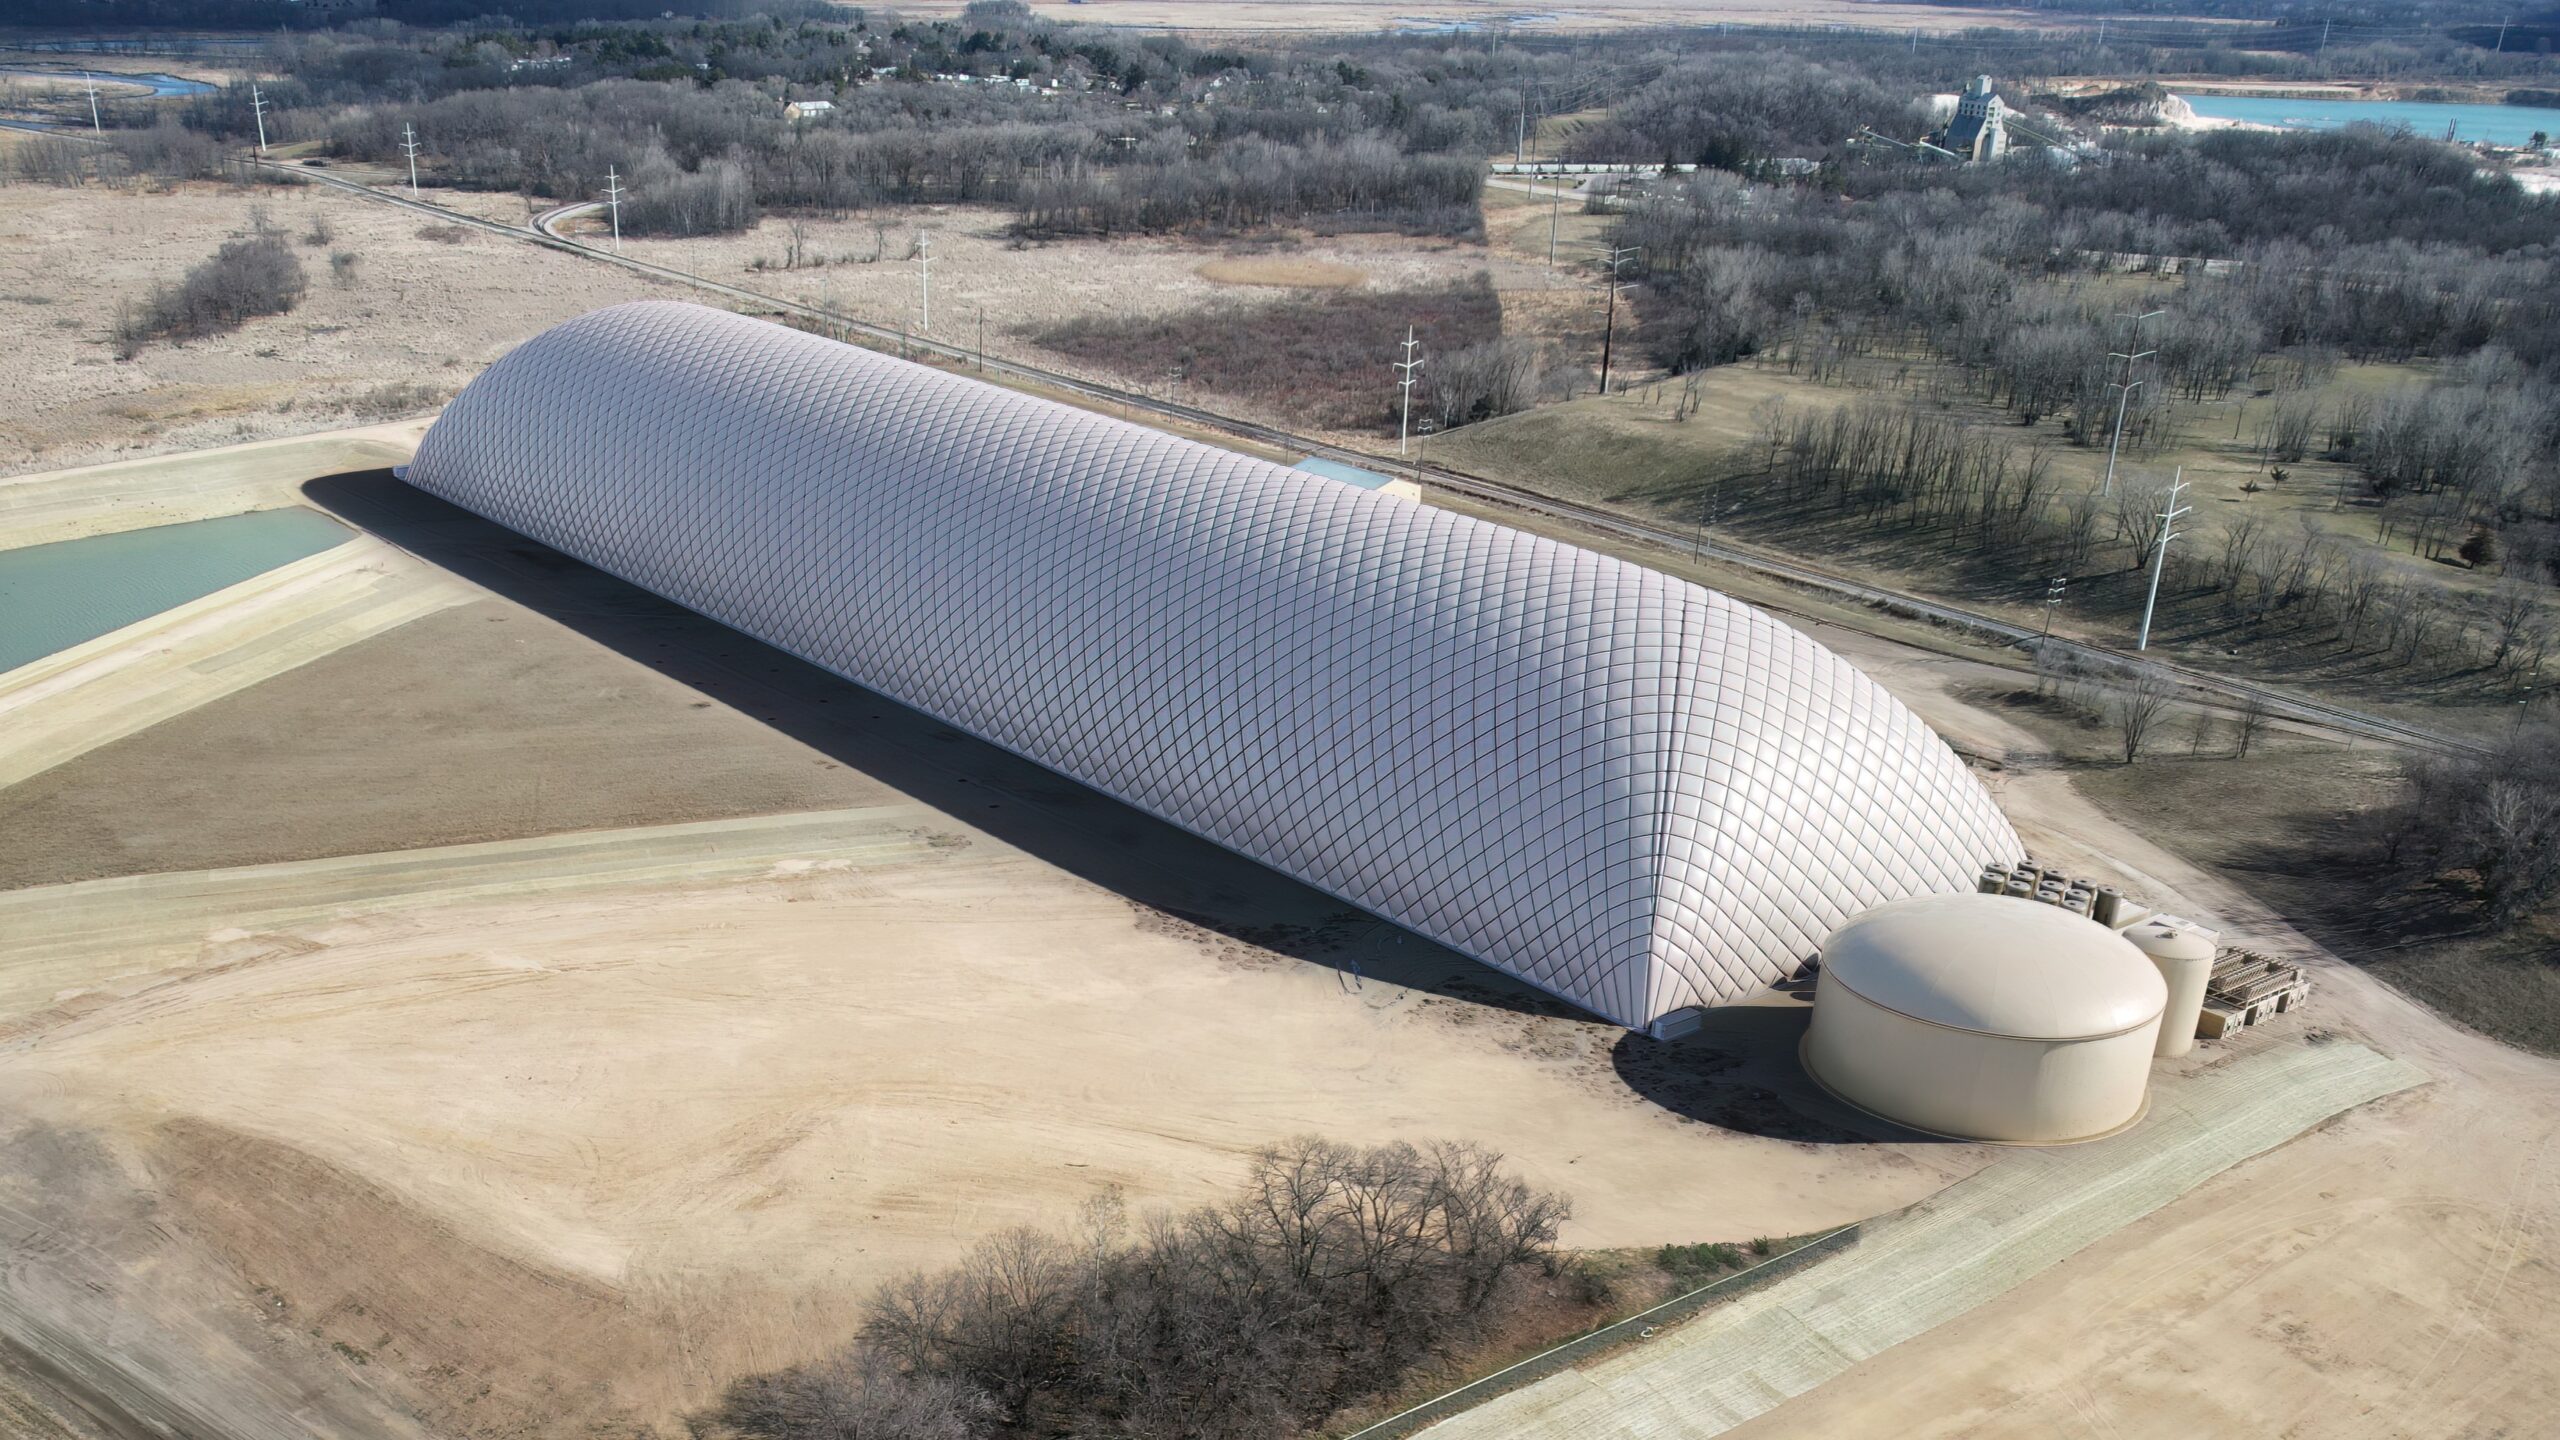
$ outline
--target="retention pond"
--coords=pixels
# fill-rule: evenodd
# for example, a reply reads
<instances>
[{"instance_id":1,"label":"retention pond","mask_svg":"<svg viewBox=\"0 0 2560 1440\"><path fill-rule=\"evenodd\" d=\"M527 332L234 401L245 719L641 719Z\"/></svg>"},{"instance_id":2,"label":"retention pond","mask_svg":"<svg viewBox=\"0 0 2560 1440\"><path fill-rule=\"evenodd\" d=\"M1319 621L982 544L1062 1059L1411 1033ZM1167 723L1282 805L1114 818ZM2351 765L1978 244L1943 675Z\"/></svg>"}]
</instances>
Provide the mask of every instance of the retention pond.
<instances>
[{"instance_id":1,"label":"retention pond","mask_svg":"<svg viewBox=\"0 0 2560 1440\"><path fill-rule=\"evenodd\" d=\"M352 539L353 532L313 509L282 508L0 551L0 672L6 672Z\"/></svg>"}]
</instances>

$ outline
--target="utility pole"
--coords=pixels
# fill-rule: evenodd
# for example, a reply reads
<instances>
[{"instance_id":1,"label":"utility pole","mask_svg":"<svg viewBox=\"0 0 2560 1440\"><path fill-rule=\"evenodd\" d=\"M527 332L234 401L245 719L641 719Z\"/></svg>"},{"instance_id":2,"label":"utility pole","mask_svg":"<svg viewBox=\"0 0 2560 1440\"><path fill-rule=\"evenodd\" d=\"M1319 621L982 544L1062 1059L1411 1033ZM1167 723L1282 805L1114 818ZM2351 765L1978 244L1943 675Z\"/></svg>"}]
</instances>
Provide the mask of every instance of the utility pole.
<instances>
[{"instance_id":1,"label":"utility pole","mask_svg":"<svg viewBox=\"0 0 2560 1440\"><path fill-rule=\"evenodd\" d=\"M985 369L985 317L983 304L976 307L977 329L977 360L976 369L982 375Z\"/></svg>"},{"instance_id":2,"label":"utility pole","mask_svg":"<svg viewBox=\"0 0 2560 1440\"><path fill-rule=\"evenodd\" d=\"M264 111L267 106L257 85L253 82L252 88L253 104L253 112L256 118L259 140L259 151L262 156L268 152L267 136L263 120ZM92 92L93 116L95 111L94 88Z\"/></svg>"},{"instance_id":3,"label":"utility pole","mask_svg":"<svg viewBox=\"0 0 2560 1440\"><path fill-rule=\"evenodd\" d=\"M2119 408L2114 427L2105 477L2102 486L2102 497L2110 496L2130 395L2143 382L2132 380L2132 367L2136 361L2157 354L2155 350L2137 352L2110 352L2109 358L2119 358L2125 361L2124 382L2108 387L2119 391ZM2136 316L2120 312L2118 317L2132 319L2133 343L2138 345L2142 322L2164 313L2158 309Z\"/></svg>"},{"instance_id":4,"label":"utility pole","mask_svg":"<svg viewBox=\"0 0 2560 1440\"><path fill-rule=\"evenodd\" d=\"M1401 410L1399 426L1399 456L1406 454L1407 439L1410 423L1410 401L1415 372L1423 362L1416 354L1418 346L1413 327L1409 325L1407 338L1403 345L1405 358L1392 366L1401 374L1397 383L1401 393Z\"/></svg>"},{"instance_id":5,"label":"utility pole","mask_svg":"<svg viewBox=\"0 0 2560 1440\"><path fill-rule=\"evenodd\" d=\"M2329 41L2333 20L2324 19L2322 38L2317 53L2325 53L2326 46Z\"/></svg>"},{"instance_id":6,"label":"utility pole","mask_svg":"<svg viewBox=\"0 0 2560 1440\"><path fill-rule=\"evenodd\" d=\"M102 127L96 89L93 76L88 72L84 72L84 81L92 114L93 136L102 136Z\"/></svg>"},{"instance_id":7,"label":"utility pole","mask_svg":"<svg viewBox=\"0 0 2560 1440\"><path fill-rule=\"evenodd\" d=\"M932 259L930 252L930 235L926 232L919 232L917 246L921 292L921 308L919 333L930 333L930 270Z\"/></svg>"},{"instance_id":8,"label":"utility pole","mask_svg":"<svg viewBox=\"0 0 2560 1440\"><path fill-rule=\"evenodd\" d=\"M413 127L404 122L404 139L402 148L406 154L413 200L418 197L418 183L416 165L416 159L419 147L414 135Z\"/></svg>"},{"instance_id":9,"label":"utility pole","mask_svg":"<svg viewBox=\"0 0 2560 1440\"><path fill-rule=\"evenodd\" d=\"M617 168L609 165L608 175L607 202L612 220L612 229L616 254L622 253L622 242L619 224L619 209L625 189L619 186Z\"/></svg>"},{"instance_id":10,"label":"utility pole","mask_svg":"<svg viewBox=\"0 0 2560 1440\"><path fill-rule=\"evenodd\" d=\"M2054 612L2067 587L2068 577L2053 577L2049 579L2045 600L2045 610L2042 634L2046 640L2050 637Z\"/></svg>"},{"instance_id":11,"label":"utility pole","mask_svg":"<svg viewBox=\"0 0 2560 1440\"><path fill-rule=\"evenodd\" d=\"M1548 269L1552 272L1555 266L1561 198L1563 192L1560 174L1549 178L1553 187L1551 205L1550 236L1548 259Z\"/></svg>"},{"instance_id":12,"label":"utility pole","mask_svg":"<svg viewBox=\"0 0 2560 1440\"><path fill-rule=\"evenodd\" d=\"M1609 252L1608 301L1607 318L1604 328L1604 345L1599 388L1600 395L1607 395L1613 353L1615 300L1619 287L1618 276L1627 257L1641 254L1642 247L1618 247Z\"/></svg>"},{"instance_id":13,"label":"utility pole","mask_svg":"<svg viewBox=\"0 0 2560 1440\"><path fill-rule=\"evenodd\" d=\"M2498 28L2497 40L2492 53L2503 53L2503 39L2511 21L2507 20L2502 20Z\"/></svg>"},{"instance_id":14,"label":"utility pole","mask_svg":"<svg viewBox=\"0 0 2560 1440\"><path fill-rule=\"evenodd\" d=\"M2154 568L2137 645L2137 651L2146 651L2170 540L2178 537L2175 522L2193 508L2177 504L2184 487L2183 470L2181 466L2170 489L2164 508L2158 517L2161 523L2157 538Z\"/></svg>"},{"instance_id":15,"label":"utility pole","mask_svg":"<svg viewBox=\"0 0 2560 1440\"><path fill-rule=\"evenodd\" d=\"M1524 96L1519 111L1518 123L1515 138L1515 166L1524 159L1526 134L1525 127L1526 109Z\"/></svg>"}]
</instances>

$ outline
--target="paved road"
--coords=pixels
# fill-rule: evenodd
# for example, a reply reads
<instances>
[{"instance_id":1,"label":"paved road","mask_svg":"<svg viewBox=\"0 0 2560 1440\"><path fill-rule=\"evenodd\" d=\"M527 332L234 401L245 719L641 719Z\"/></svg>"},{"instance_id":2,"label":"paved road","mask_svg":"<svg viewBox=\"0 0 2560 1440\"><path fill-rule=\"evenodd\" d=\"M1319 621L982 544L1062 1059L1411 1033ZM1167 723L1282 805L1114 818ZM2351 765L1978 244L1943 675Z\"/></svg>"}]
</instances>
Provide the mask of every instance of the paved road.
<instances>
[{"instance_id":1,"label":"paved road","mask_svg":"<svg viewBox=\"0 0 2560 1440\"><path fill-rule=\"evenodd\" d=\"M1422 1432L1432 1440L1709 1440L1828 1381L1863 1360L1970 1311L2180 1197L2217 1174L2362 1103L2424 1083L2418 1070L2353 1043L2287 1044L2157 1088L2152 1117L2132 1132L2108 1141L2050 1150L2019 1150L1902 1215L1867 1224L1856 1247L1610 1359L1550 1377Z\"/></svg>"},{"instance_id":2,"label":"paved road","mask_svg":"<svg viewBox=\"0 0 2560 1440\"><path fill-rule=\"evenodd\" d=\"M547 227L576 208L563 206L537 219L540 229L483 219L337 175L286 162L254 160L271 171L531 243L542 245L735 300L766 311L817 320L855 333L1116 406L1207 427L1297 453L1321 455L1366 468L1409 472L1433 485L1505 509L1562 519L1604 534L1718 561L1837 596L1974 631L2006 643L2025 644L2038 638L2034 627L1866 581L1824 566L1479 478L1357 451L1191 405L1142 395L1017 362L986 358L962 347L915 337L808 305L602 250L553 234ZM2238 704L2254 700L2277 716L2368 740L2431 750L2487 753L2493 748L2460 737L2204 670L2104 646L2058 639L2051 642L2093 666L2150 664L2199 693Z\"/></svg>"}]
</instances>

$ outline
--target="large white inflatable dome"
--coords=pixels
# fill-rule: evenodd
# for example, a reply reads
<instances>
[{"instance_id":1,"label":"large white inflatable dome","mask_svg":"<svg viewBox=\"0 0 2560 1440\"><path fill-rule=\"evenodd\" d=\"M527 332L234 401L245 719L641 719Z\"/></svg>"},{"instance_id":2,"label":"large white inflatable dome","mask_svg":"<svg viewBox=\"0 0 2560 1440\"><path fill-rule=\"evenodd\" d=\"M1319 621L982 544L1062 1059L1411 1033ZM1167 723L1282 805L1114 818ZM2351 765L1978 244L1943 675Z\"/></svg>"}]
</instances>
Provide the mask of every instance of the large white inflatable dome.
<instances>
[{"instance_id":1,"label":"large white inflatable dome","mask_svg":"<svg viewBox=\"0 0 2560 1440\"><path fill-rule=\"evenodd\" d=\"M1801 970L1846 916L1903 896L1968 889L1985 862L2014 862L2020 842L1981 786L1937 736L1875 683L1817 643L1746 605L1637 565L766 323L696 306L650 301L601 310L548 330L495 363L445 409L406 474L413 484L1633 1028L1678 1009L1735 1000Z\"/></svg>"}]
</instances>

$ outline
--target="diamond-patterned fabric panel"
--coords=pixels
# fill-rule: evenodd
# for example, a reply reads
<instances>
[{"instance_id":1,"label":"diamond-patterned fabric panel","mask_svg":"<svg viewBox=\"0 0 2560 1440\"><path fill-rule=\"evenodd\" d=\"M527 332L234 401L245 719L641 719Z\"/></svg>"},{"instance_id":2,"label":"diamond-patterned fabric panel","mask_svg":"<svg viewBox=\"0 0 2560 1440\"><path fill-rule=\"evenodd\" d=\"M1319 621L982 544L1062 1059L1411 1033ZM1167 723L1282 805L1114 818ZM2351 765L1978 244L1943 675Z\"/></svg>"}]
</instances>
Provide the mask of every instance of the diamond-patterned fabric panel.
<instances>
[{"instance_id":1,"label":"diamond-patterned fabric panel","mask_svg":"<svg viewBox=\"0 0 2560 1440\"><path fill-rule=\"evenodd\" d=\"M593 312L527 341L467 387L429 431L407 475L415 485L1634 1028L1678 1007L1735 1000L1800 970L1832 928L1861 908L1914 894L1968 889L1984 861L2016 859L2019 840L1974 776L1916 716L1828 650L1746 605L1639 566L722 311L645 301Z\"/></svg>"}]
</instances>

